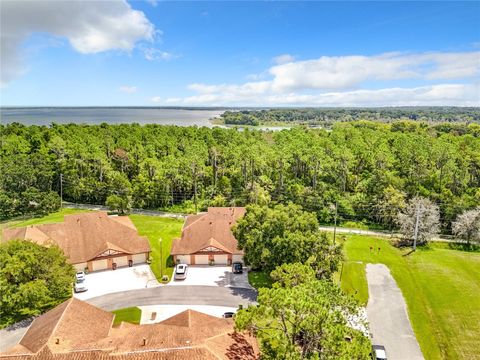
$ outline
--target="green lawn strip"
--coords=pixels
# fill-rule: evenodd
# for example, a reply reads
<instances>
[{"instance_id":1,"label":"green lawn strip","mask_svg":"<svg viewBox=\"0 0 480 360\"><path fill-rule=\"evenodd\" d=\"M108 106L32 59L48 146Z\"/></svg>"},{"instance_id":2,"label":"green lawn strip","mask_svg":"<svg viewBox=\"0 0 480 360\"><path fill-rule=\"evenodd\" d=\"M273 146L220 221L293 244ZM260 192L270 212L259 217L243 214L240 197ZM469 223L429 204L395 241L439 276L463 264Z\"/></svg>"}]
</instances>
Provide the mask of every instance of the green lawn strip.
<instances>
[{"instance_id":1,"label":"green lawn strip","mask_svg":"<svg viewBox=\"0 0 480 360\"><path fill-rule=\"evenodd\" d=\"M342 288L350 293L360 287L367 286L364 267L368 263L383 263L388 266L403 294L407 304L410 319L423 353L426 359L468 359L477 357L478 337L480 333L480 303L477 298L480 291L480 253L452 250L445 244L433 244L424 249L420 248L417 252L404 256L409 250L400 250L390 245L386 240L365 236L349 236L345 244L346 264L342 276ZM349 265L362 260L362 267ZM374 246L374 251L370 252L370 246Z\"/></svg>"},{"instance_id":2,"label":"green lawn strip","mask_svg":"<svg viewBox=\"0 0 480 360\"><path fill-rule=\"evenodd\" d=\"M140 308L136 307L128 307L130 308L125 308L112 311L113 314L115 314L114 323L113 321L113 326L119 326L122 321L127 322L134 324L140 324L141 316L141 312Z\"/></svg>"},{"instance_id":3,"label":"green lawn strip","mask_svg":"<svg viewBox=\"0 0 480 360\"><path fill-rule=\"evenodd\" d=\"M267 272L259 271L249 271L248 274L248 278L250 285L257 289L261 288L262 287L270 288L272 284L272 280Z\"/></svg>"},{"instance_id":4,"label":"green lawn strip","mask_svg":"<svg viewBox=\"0 0 480 360\"><path fill-rule=\"evenodd\" d=\"M80 209L64 208L59 211L52 213L42 217L35 217L24 220L15 220L6 225L12 227L23 227L31 225L64 222L64 216L67 215L84 212L86 212L89 210Z\"/></svg>"},{"instance_id":5,"label":"green lawn strip","mask_svg":"<svg viewBox=\"0 0 480 360\"><path fill-rule=\"evenodd\" d=\"M346 261L341 265L344 268L340 270L338 277L342 276L340 280L341 287L346 293L351 294L358 300L361 304L366 305L368 301L368 288L366 278L365 270L365 266L363 262Z\"/></svg>"},{"instance_id":6,"label":"green lawn strip","mask_svg":"<svg viewBox=\"0 0 480 360\"><path fill-rule=\"evenodd\" d=\"M173 272L173 267L168 265L173 265L173 261L167 262L170 255L172 240L181 236L181 231L184 221L179 219L142 215L129 215L130 218L136 227L140 235L148 237L151 249L150 255L152 259L150 266L157 280L161 281L162 275L161 265L163 270L163 275L167 275L170 279ZM163 260L160 264L160 238L162 239Z\"/></svg>"}]
</instances>

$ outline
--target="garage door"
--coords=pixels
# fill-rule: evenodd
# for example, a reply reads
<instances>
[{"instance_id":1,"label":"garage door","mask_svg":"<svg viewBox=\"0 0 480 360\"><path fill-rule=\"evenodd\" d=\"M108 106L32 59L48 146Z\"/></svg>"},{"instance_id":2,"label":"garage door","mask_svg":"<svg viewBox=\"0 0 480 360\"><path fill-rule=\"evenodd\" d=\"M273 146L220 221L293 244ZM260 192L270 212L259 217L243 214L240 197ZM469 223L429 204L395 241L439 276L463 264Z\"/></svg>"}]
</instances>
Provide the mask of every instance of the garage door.
<instances>
[{"instance_id":1,"label":"garage door","mask_svg":"<svg viewBox=\"0 0 480 360\"><path fill-rule=\"evenodd\" d=\"M242 262L243 264L243 255L233 255L232 259L234 263L235 262Z\"/></svg>"},{"instance_id":2,"label":"garage door","mask_svg":"<svg viewBox=\"0 0 480 360\"><path fill-rule=\"evenodd\" d=\"M209 261L208 260L208 255L195 255L195 264L198 265L208 265Z\"/></svg>"},{"instance_id":3,"label":"garage door","mask_svg":"<svg viewBox=\"0 0 480 360\"><path fill-rule=\"evenodd\" d=\"M117 257L113 259L113 262L117 264L117 268L118 267L128 266L128 260L127 256L123 256L121 257Z\"/></svg>"},{"instance_id":4,"label":"garage door","mask_svg":"<svg viewBox=\"0 0 480 360\"><path fill-rule=\"evenodd\" d=\"M146 261L146 254L144 253L140 253L142 254L136 254L132 256L132 259L134 264L138 264L145 263Z\"/></svg>"},{"instance_id":5,"label":"garage door","mask_svg":"<svg viewBox=\"0 0 480 360\"><path fill-rule=\"evenodd\" d=\"M104 270L108 268L107 258L103 260L97 260L92 262L92 267L93 271L95 271Z\"/></svg>"},{"instance_id":6,"label":"garage door","mask_svg":"<svg viewBox=\"0 0 480 360\"><path fill-rule=\"evenodd\" d=\"M78 271L84 271L87 267L87 263L81 263L77 264L74 264L74 266L77 272Z\"/></svg>"},{"instance_id":7,"label":"garage door","mask_svg":"<svg viewBox=\"0 0 480 360\"><path fill-rule=\"evenodd\" d=\"M226 265L228 262L228 255L214 255L214 259L215 265Z\"/></svg>"},{"instance_id":8,"label":"garage door","mask_svg":"<svg viewBox=\"0 0 480 360\"><path fill-rule=\"evenodd\" d=\"M190 264L190 255L177 255L176 258L177 258L177 262L180 263L186 264Z\"/></svg>"}]
</instances>

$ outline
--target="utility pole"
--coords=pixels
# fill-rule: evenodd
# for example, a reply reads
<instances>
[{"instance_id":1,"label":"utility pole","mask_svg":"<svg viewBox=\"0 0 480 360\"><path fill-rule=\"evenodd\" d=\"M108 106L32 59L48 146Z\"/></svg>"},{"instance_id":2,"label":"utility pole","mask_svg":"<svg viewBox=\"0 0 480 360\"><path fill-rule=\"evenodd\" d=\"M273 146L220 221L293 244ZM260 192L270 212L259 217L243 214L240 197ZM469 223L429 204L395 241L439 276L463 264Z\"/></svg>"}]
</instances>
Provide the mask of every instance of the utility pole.
<instances>
[{"instance_id":1,"label":"utility pole","mask_svg":"<svg viewBox=\"0 0 480 360\"><path fill-rule=\"evenodd\" d=\"M335 208L334 225L334 229L333 242L335 245L336 241L336 231L337 223L338 207L338 203L339 202L335 201Z\"/></svg>"},{"instance_id":2,"label":"utility pole","mask_svg":"<svg viewBox=\"0 0 480 360\"><path fill-rule=\"evenodd\" d=\"M416 249L417 240L418 234L419 221L420 211L420 204L417 204L416 207L416 219L414 232L414 236L413 251L417 250Z\"/></svg>"},{"instance_id":3,"label":"utility pole","mask_svg":"<svg viewBox=\"0 0 480 360\"><path fill-rule=\"evenodd\" d=\"M61 203L60 208L62 208L63 202L63 175L61 172L60 177L60 191Z\"/></svg>"},{"instance_id":4,"label":"utility pole","mask_svg":"<svg viewBox=\"0 0 480 360\"><path fill-rule=\"evenodd\" d=\"M163 280L163 251L162 242L162 238L159 238L160 250L160 263L161 277L162 282Z\"/></svg>"}]
</instances>

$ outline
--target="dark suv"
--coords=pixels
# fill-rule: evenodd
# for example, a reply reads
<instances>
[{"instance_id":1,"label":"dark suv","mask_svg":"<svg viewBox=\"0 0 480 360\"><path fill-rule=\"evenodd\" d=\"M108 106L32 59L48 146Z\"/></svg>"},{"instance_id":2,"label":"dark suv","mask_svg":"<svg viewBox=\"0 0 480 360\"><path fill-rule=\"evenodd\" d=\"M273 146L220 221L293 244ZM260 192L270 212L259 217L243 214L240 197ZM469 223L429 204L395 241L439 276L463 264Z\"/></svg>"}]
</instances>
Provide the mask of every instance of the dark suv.
<instances>
[{"instance_id":1,"label":"dark suv","mask_svg":"<svg viewBox=\"0 0 480 360\"><path fill-rule=\"evenodd\" d=\"M234 262L232 265L232 273L237 274L243 273L243 264L240 262Z\"/></svg>"}]
</instances>

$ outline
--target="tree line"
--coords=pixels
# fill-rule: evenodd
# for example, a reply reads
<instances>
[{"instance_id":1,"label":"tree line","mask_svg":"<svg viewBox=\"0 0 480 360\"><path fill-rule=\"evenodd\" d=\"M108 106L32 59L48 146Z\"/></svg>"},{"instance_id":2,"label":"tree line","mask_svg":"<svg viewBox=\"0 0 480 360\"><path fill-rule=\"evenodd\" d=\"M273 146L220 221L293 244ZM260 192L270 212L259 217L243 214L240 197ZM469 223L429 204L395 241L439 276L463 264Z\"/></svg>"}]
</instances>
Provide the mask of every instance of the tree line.
<instances>
[{"instance_id":1,"label":"tree line","mask_svg":"<svg viewBox=\"0 0 480 360\"><path fill-rule=\"evenodd\" d=\"M115 125L77 125L25 126L15 123L0 127L1 143L0 156L0 217L4 219L26 214L47 213L59 208L61 195L65 201L116 206L123 211L131 207L189 212L204 210L208 206L241 206L249 204L297 204L314 213L320 223L333 223L336 214L338 222L363 222L393 229L397 227L397 215L407 204L410 199L418 196L427 198L438 206L441 231L448 232L458 215L480 205L480 125L471 123L464 132L459 132L445 124L429 125L425 123L402 121L389 124L365 121L335 123L331 130L297 128L275 132L228 129L129 124Z\"/></svg>"},{"instance_id":2,"label":"tree line","mask_svg":"<svg viewBox=\"0 0 480 360\"><path fill-rule=\"evenodd\" d=\"M242 125L255 126L260 125L283 124L291 125L296 124L313 126L317 125L326 127L330 127L336 122L344 122L360 120L366 120L384 122L391 122L401 120L409 120L436 123L463 123L468 124L472 122L480 122L480 109L472 107L386 107L384 108L289 108L267 109L255 109L257 110L242 109L235 111L226 111L221 115L220 119L224 124L233 125ZM466 131L465 124L455 124L454 127L461 131Z\"/></svg>"}]
</instances>

